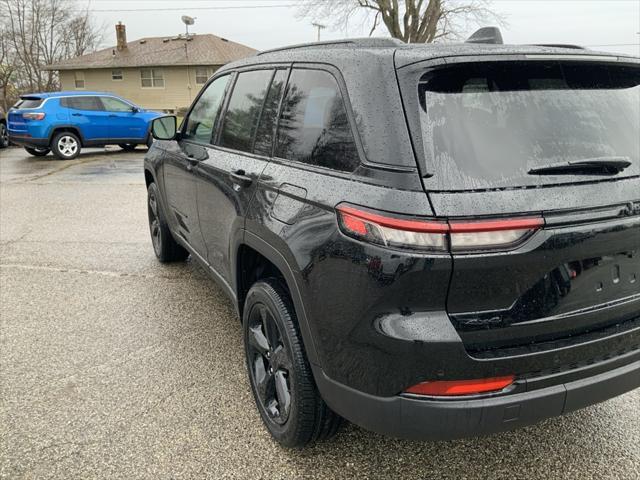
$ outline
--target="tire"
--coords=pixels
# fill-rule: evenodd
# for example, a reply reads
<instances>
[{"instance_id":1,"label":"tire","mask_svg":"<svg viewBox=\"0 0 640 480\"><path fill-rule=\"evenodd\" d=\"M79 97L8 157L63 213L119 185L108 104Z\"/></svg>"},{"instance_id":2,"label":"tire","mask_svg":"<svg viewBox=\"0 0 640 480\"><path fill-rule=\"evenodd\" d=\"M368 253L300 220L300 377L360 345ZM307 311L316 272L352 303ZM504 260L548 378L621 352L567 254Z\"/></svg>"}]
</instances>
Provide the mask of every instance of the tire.
<instances>
[{"instance_id":1,"label":"tire","mask_svg":"<svg viewBox=\"0 0 640 480\"><path fill-rule=\"evenodd\" d=\"M40 157L46 156L50 151L50 149L48 148L42 148L24 147L24 148L26 152L33 156Z\"/></svg>"},{"instance_id":2,"label":"tire","mask_svg":"<svg viewBox=\"0 0 640 480\"><path fill-rule=\"evenodd\" d=\"M9 146L8 133L7 128L4 122L0 122L0 148L5 148Z\"/></svg>"},{"instance_id":3,"label":"tire","mask_svg":"<svg viewBox=\"0 0 640 480\"><path fill-rule=\"evenodd\" d=\"M51 150L56 157L61 160L70 160L75 158L80 154L81 148L81 143L79 137L73 132L66 131L55 134L51 142Z\"/></svg>"},{"instance_id":4,"label":"tire","mask_svg":"<svg viewBox=\"0 0 640 480\"><path fill-rule=\"evenodd\" d=\"M148 186L148 198L147 203L150 233L154 252L159 261L163 263L182 261L188 257L189 253L175 241L170 231L160 205L159 200L159 192L154 182Z\"/></svg>"},{"instance_id":5,"label":"tire","mask_svg":"<svg viewBox=\"0 0 640 480\"><path fill-rule=\"evenodd\" d=\"M277 279L267 279L255 283L248 292L244 306L243 325L246 363L252 392L263 423L275 440L285 447L300 448L319 440L327 439L335 435L343 420L327 406L318 392L299 331L296 315L287 289Z\"/></svg>"},{"instance_id":6,"label":"tire","mask_svg":"<svg viewBox=\"0 0 640 480\"><path fill-rule=\"evenodd\" d=\"M129 152L134 151L137 145L138 144L118 144L119 147L123 150L127 152Z\"/></svg>"}]
</instances>

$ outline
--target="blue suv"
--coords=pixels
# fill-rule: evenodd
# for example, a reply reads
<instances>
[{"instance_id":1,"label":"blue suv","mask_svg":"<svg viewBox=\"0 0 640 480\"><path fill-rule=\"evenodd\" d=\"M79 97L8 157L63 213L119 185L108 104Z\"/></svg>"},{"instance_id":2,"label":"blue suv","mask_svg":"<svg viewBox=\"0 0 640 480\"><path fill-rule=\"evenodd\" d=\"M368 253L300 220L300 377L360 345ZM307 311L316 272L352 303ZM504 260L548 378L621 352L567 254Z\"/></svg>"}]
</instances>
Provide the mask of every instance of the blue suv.
<instances>
[{"instance_id":1,"label":"blue suv","mask_svg":"<svg viewBox=\"0 0 640 480\"><path fill-rule=\"evenodd\" d=\"M126 150L132 150L139 144L151 144L152 138L149 133L151 121L162 114L145 110L123 99L108 93L96 92L52 92L47 93L23 95L8 113L8 139L15 144L23 146L28 153L35 156L45 156L51 151L57 158L65 160L77 157L83 147L99 147L111 144L115 144Z\"/></svg>"}]
</instances>

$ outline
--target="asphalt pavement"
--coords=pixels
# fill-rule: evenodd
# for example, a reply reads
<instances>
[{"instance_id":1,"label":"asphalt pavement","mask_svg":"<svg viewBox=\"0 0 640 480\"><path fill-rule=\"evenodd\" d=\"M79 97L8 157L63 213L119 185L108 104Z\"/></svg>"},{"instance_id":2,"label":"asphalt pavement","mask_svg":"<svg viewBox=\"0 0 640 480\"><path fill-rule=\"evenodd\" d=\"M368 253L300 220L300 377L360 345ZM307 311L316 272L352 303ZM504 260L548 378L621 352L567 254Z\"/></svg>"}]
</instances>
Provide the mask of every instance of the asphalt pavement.
<instances>
[{"instance_id":1,"label":"asphalt pavement","mask_svg":"<svg viewBox=\"0 0 640 480\"><path fill-rule=\"evenodd\" d=\"M489 437L447 442L415 442L392 439L347 424L336 438L303 451L286 450L273 442L261 424L246 379L240 325L225 295L194 262L164 266L155 261L148 232L142 167L143 149L129 154L116 149L87 151L71 162L31 157L19 148L0 150L0 477L41 479L138 478L163 479L192 478L289 479L293 478L522 479L640 479L640 390L565 416L523 429Z\"/></svg>"}]
</instances>

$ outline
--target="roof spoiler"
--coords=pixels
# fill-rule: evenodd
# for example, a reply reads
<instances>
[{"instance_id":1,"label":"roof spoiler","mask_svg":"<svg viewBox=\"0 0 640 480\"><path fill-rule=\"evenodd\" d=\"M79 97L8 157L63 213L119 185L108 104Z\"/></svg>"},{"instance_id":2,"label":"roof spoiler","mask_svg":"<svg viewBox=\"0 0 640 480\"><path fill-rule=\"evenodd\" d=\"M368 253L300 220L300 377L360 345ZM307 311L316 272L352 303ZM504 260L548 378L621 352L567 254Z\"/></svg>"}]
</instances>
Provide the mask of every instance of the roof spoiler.
<instances>
[{"instance_id":1,"label":"roof spoiler","mask_svg":"<svg viewBox=\"0 0 640 480\"><path fill-rule=\"evenodd\" d=\"M503 44L503 39L502 35L500 31L497 27L484 27L479 29L470 36L464 43L485 44Z\"/></svg>"}]
</instances>

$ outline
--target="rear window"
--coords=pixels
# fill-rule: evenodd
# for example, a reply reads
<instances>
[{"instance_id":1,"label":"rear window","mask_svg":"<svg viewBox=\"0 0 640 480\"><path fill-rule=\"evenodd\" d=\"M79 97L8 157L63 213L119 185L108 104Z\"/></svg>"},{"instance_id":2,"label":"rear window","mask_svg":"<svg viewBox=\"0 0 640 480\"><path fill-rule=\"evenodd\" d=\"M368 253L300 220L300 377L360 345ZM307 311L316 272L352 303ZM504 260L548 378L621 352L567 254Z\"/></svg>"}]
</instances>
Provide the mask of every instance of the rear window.
<instances>
[{"instance_id":1,"label":"rear window","mask_svg":"<svg viewBox=\"0 0 640 480\"><path fill-rule=\"evenodd\" d=\"M23 109L38 108L43 103L43 99L39 98L26 97L20 99L14 106L14 108L19 109Z\"/></svg>"},{"instance_id":2,"label":"rear window","mask_svg":"<svg viewBox=\"0 0 640 480\"><path fill-rule=\"evenodd\" d=\"M420 125L426 160L435 173L435 183L443 190L516 186L567 181L567 176L541 176L527 173L532 169L568 161L624 156L634 163L619 177L639 174L640 156L640 67L570 61L471 62L469 63L437 68L424 74L419 82ZM583 174L574 181L593 180Z\"/></svg>"}]
</instances>

